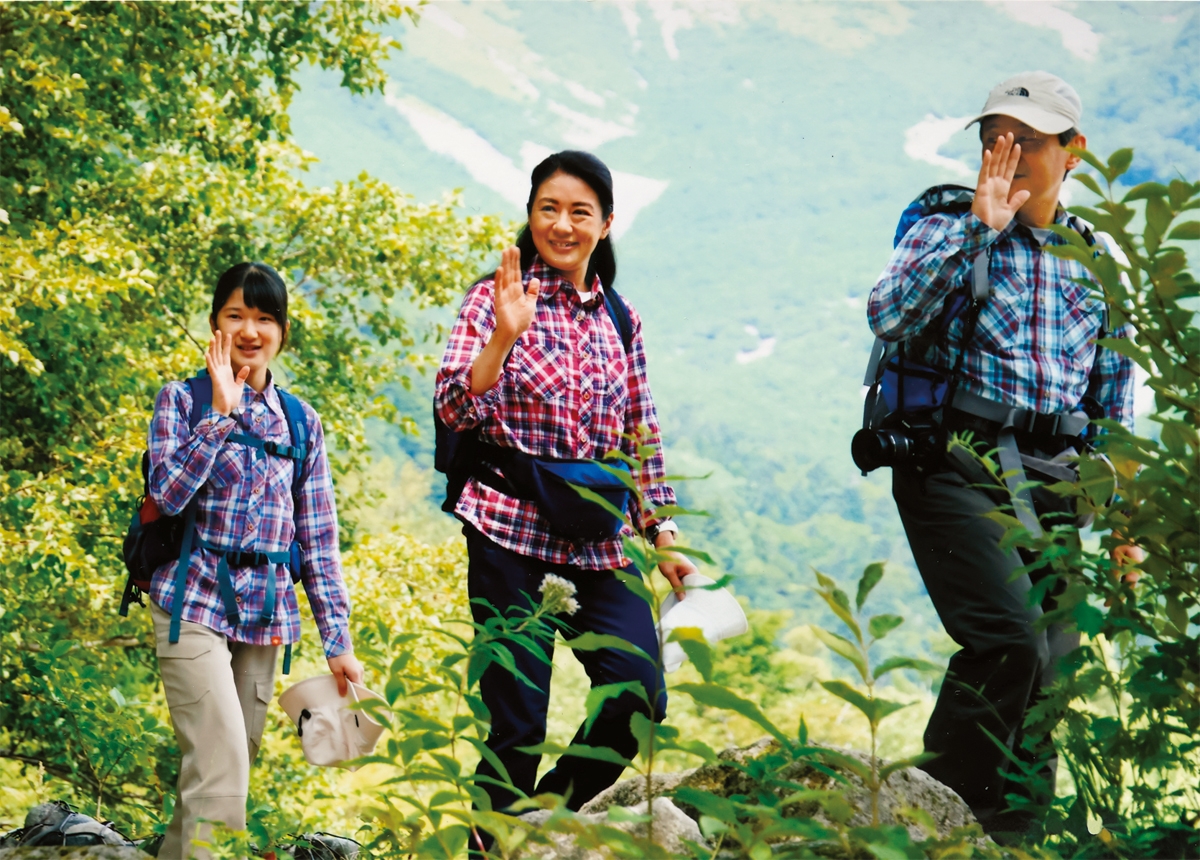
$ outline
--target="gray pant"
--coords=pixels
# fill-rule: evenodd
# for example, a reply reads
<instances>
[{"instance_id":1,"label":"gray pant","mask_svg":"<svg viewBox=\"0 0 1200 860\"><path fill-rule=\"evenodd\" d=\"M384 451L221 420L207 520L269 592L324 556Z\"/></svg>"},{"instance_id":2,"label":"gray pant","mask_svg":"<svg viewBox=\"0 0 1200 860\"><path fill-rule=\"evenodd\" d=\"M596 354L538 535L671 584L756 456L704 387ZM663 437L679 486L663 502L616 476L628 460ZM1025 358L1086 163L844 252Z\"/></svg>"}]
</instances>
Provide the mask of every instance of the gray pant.
<instances>
[{"instance_id":1,"label":"gray pant","mask_svg":"<svg viewBox=\"0 0 1200 860\"><path fill-rule=\"evenodd\" d=\"M198 624L182 621L178 643L169 643L170 616L152 601L151 606L162 682L182 757L174 814L158 856L164 860L182 860L186 857L209 858L210 851L192 842L209 842L212 822L222 822L232 830L245 829L250 767L258 752L268 707L273 696L277 647L230 642L224 635Z\"/></svg>"}]
</instances>

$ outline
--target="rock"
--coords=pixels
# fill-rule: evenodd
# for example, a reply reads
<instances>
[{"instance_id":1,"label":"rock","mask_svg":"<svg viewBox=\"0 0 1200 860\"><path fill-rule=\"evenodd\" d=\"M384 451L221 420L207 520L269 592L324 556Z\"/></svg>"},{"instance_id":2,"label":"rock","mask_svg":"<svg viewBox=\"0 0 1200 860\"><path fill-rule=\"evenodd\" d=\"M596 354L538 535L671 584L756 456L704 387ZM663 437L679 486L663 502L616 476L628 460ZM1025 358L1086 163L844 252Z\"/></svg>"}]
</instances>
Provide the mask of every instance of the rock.
<instances>
[{"instance_id":1,"label":"rock","mask_svg":"<svg viewBox=\"0 0 1200 860\"><path fill-rule=\"evenodd\" d=\"M686 843L706 844L696 822L682 811L667 797L656 797L653 802L654 842L672 854L688 854ZM549 833L550 845L528 845L519 856L531 860L606 860L607 855L592 847L578 844L575 835L570 833ZM622 809L631 816L645 816L647 807L645 801L627 808L613 805L600 812L591 813L579 812L576 817L587 823L602 824L644 840L649 834L647 821L624 821L620 815L609 816L608 809ZM538 810L521 816L522 821L541 826L551 815L551 810Z\"/></svg>"},{"instance_id":2,"label":"rock","mask_svg":"<svg viewBox=\"0 0 1200 860\"><path fill-rule=\"evenodd\" d=\"M879 820L884 825L897 823L896 812L905 807L920 808L930 815L941 838L947 836L954 828L976 823L975 816L956 793L921 770L907 767L891 775L881 789L879 799ZM652 791L670 796L677 788L685 786L701 789L722 797L738 794L753 795L755 782L736 766L778 752L780 744L768 736L745 748L730 748L719 754L720 761L681 773L654 775ZM778 777L814 790L838 790L855 810L847 826L863 826L871 824L871 795L859 778L831 760L804 759L784 765ZM614 805L627 806L645 802L645 779L638 777L620 782L598 795L582 808L581 812L595 815ZM789 815L809 817L826 825L830 822L816 801L790 806ZM839 783L814 765L819 762L847 777L849 784ZM869 756L856 750L834 749L838 753L869 765ZM922 840L928 836L919 826L905 822L913 840ZM692 817L698 817L697 810L676 799L677 807Z\"/></svg>"}]
</instances>

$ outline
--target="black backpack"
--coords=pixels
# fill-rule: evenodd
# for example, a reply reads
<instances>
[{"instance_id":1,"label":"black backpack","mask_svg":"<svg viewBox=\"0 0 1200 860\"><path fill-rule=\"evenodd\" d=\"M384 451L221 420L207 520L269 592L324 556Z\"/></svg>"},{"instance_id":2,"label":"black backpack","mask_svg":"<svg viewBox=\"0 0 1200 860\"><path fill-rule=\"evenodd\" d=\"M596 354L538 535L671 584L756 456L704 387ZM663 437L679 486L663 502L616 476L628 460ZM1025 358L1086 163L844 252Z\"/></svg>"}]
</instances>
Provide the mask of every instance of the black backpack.
<instances>
[{"instance_id":1,"label":"black backpack","mask_svg":"<svg viewBox=\"0 0 1200 860\"><path fill-rule=\"evenodd\" d=\"M123 542L123 554L128 574L119 610L120 616L127 616L130 602L145 605L142 597L149 592L153 573L164 564L179 558L179 579L184 578L191 550L201 542L194 532L199 490L181 514L169 516L160 512L149 491L149 454L146 450L141 461L144 491L139 499ZM306 421L301 400L276 385L287 421L291 445L284 445L239 433L232 433L227 440L253 447L268 455L290 458L296 462L291 490L295 504L308 477L303 467L308 451ZM222 554L218 575L227 620L234 625L240 618L225 566L255 565L267 562L288 563L293 581L299 581L303 559L302 546L295 540L286 553L226 552L219 548L208 547ZM193 398L188 427L194 430L212 399L212 381L205 370L185 381ZM177 642L183 589L177 583L170 641ZM269 624L273 621L274 589L269 586L267 601L260 623ZM290 646L285 650L284 675L290 669Z\"/></svg>"},{"instance_id":2,"label":"black backpack","mask_svg":"<svg viewBox=\"0 0 1200 860\"><path fill-rule=\"evenodd\" d=\"M452 513L468 480L473 477L494 486L498 476L490 469L482 467L482 443L479 426L462 431L451 430L439 417L435 407L433 417L435 432L435 447L434 468L447 476L446 497L442 505L443 512ZM633 333L632 323L626 303L612 287L604 287L602 294L605 307L621 338L626 356L632 353ZM496 489L513 495L512 487L502 486Z\"/></svg>"}]
</instances>

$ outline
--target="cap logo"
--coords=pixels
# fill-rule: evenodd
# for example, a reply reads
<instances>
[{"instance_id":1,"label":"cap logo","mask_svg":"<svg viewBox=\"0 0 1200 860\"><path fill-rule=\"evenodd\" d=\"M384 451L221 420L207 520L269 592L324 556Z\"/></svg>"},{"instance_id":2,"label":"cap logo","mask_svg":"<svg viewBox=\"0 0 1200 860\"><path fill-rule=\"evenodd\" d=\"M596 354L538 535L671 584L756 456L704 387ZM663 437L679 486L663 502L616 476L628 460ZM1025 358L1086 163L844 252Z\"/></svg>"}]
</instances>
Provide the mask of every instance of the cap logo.
<instances>
[{"instance_id":1,"label":"cap logo","mask_svg":"<svg viewBox=\"0 0 1200 860\"><path fill-rule=\"evenodd\" d=\"M1005 95L1010 96L1029 97L1030 95L1029 91L1023 87L1018 87L1005 91Z\"/></svg>"}]
</instances>

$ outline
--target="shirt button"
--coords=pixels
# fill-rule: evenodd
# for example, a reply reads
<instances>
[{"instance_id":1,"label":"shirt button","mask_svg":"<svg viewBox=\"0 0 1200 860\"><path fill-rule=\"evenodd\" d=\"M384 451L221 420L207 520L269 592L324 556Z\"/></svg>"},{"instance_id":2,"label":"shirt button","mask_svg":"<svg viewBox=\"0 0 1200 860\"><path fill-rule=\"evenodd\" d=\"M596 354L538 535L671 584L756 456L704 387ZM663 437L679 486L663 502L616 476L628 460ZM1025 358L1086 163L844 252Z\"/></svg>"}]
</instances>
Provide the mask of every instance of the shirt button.
<instances>
[{"instance_id":1,"label":"shirt button","mask_svg":"<svg viewBox=\"0 0 1200 860\"><path fill-rule=\"evenodd\" d=\"M585 401L589 401L591 398L591 394L590 390L585 389L582 394L582 399Z\"/></svg>"},{"instance_id":2,"label":"shirt button","mask_svg":"<svg viewBox=\"0 0 1200 860\"><path fill-rule=\"evenodd\" d=\"M235 598L235 602L239 604L243 602L241 596L236 596Z\"/></svg>"},{"instance_id":3,"label":"shirt button","mask_svg":"<svg viewBox=\"0 0 1200 860\"><path fill-rule=\"evenodd\" d=\"M259 488L255 488L252 492L253 495L258 495L262 493L263 491L261 487L257 487Z\"/></svg>"},{"instance_id":4,"label":"shirt button","mask_svg":"<svg viewBox=\"0 0 1200 860\"><path fill-rule=\"evenodd\" d=\"M250 532L254 532L256 528L256 524L253 523L248 526L247 530L248 534Z\"/></svg>"},{"instance_id":5,"label":"shirt button","mask_svg":"<svg viewBox=\"0 0 1200 860\"><path fill-rule=\"evenodd\" d=\"M578 323L584 320L585 314L584 310L580 310L576 312L575 318Z\"/></svg>"}]
</instances>

